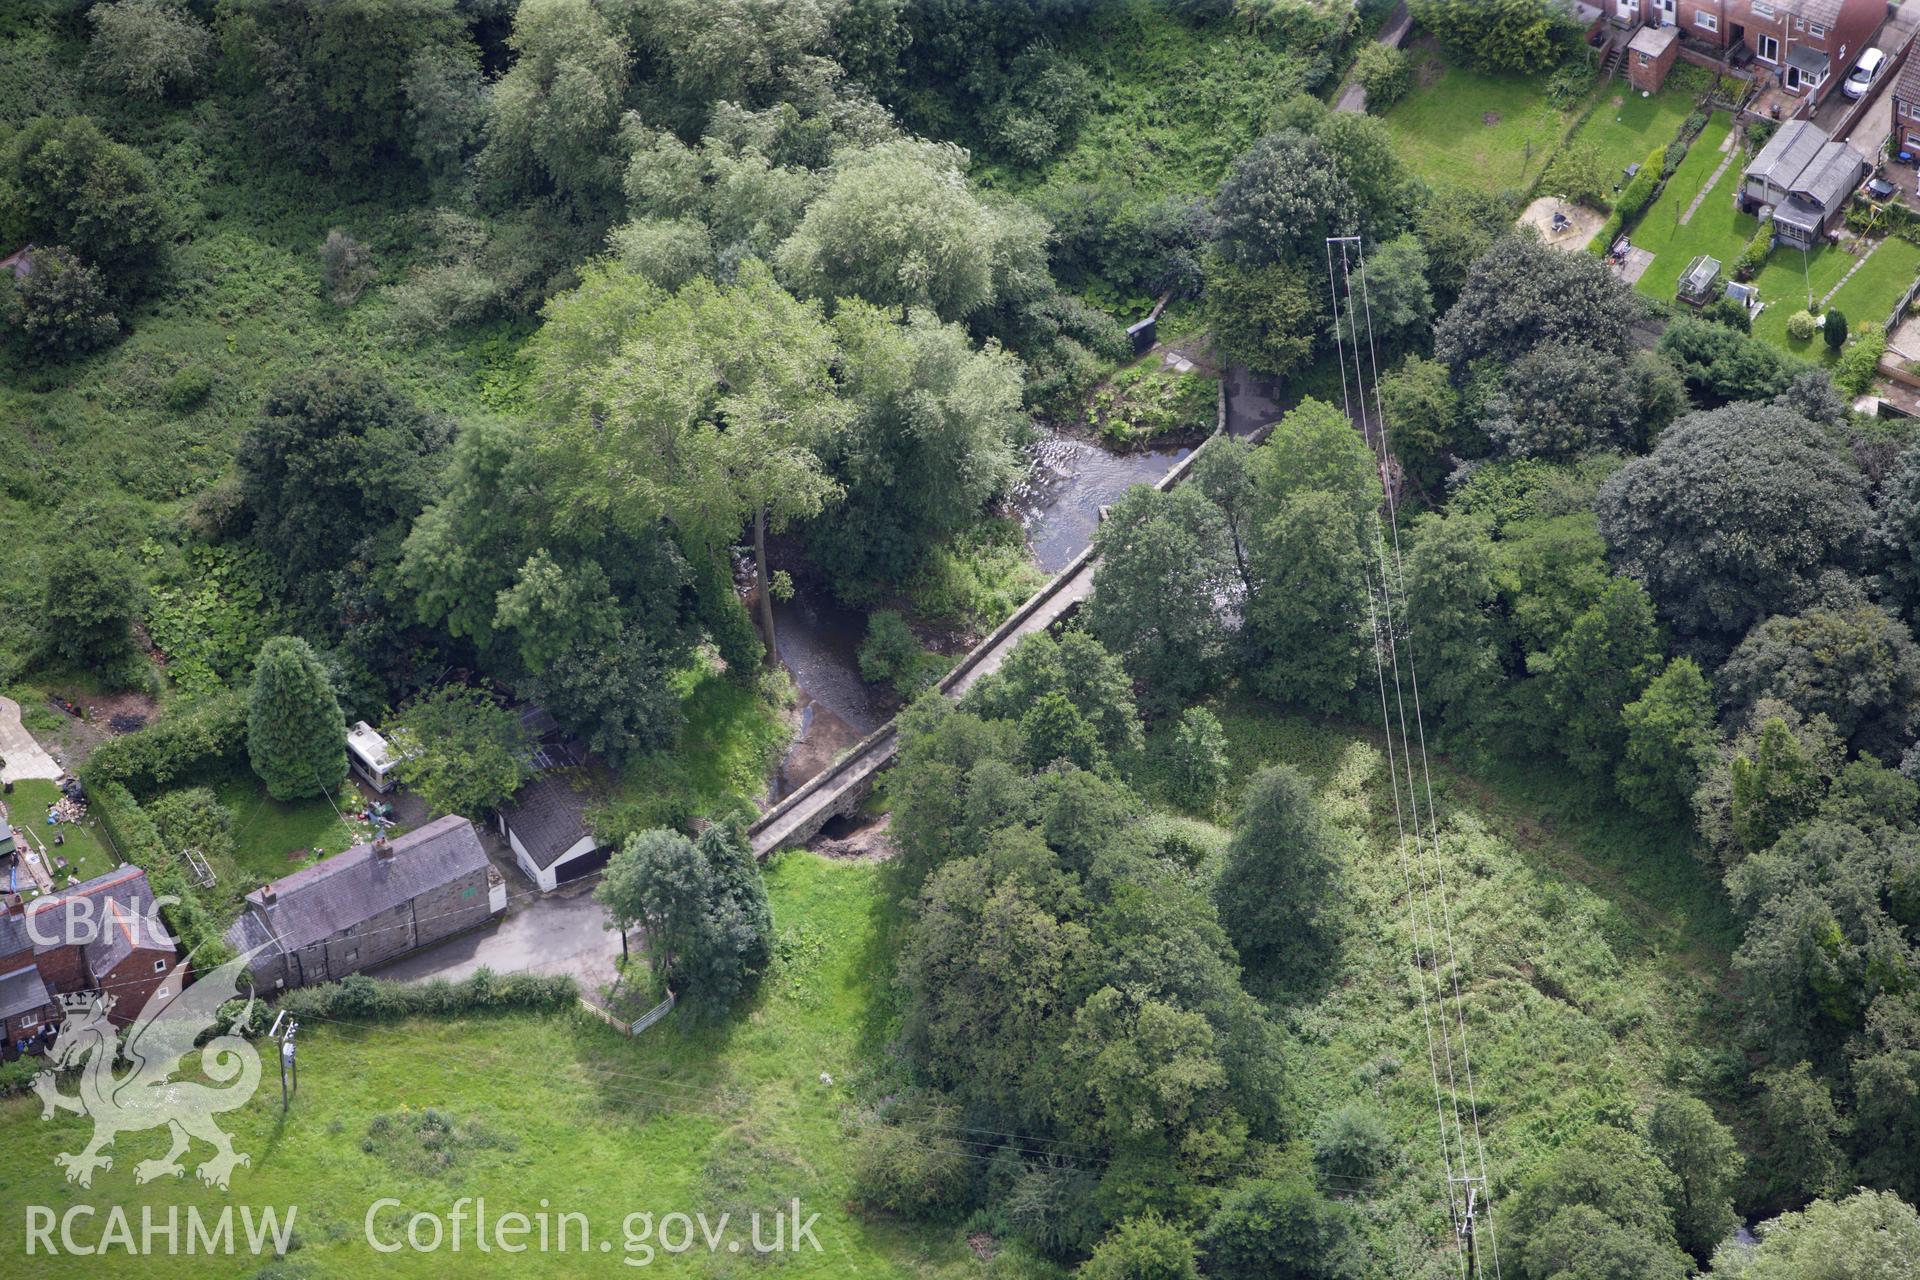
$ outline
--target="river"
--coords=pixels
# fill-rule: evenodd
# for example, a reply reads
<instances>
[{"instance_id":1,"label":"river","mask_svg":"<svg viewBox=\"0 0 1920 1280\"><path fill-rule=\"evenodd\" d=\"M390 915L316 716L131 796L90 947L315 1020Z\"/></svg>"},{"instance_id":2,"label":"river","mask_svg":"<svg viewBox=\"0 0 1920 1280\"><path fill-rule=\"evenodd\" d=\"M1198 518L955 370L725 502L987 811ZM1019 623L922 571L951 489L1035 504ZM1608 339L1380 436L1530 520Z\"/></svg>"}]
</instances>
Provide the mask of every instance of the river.
<instances>
[{"instance_id":1,"label":"river","mask_svg":"<svg viewBox=\"0 0 1920 1280\"><path fill-rule=\"evenodd\" d=\"M773 605L779 656L799 692L797 735L775 777L774 798L779 799L827 766L840 752L883 723L891 711L858 676L857 649L864 636L865 614L835 604L820 591ZM1192 451L1186 447L1117 452L1079 434L1050 427L1029 450L1030 468L1011 496L1008 509L1020 520L1036 563L1049 574L1058 572L1091 543L1103 508L1115 502L1132 484L1152 484ZM1278 418L1287 406L1273 388L1235 370L1227 378L1227 426L1234 434L1245 435Z\"/></svg>"}]
</instances>

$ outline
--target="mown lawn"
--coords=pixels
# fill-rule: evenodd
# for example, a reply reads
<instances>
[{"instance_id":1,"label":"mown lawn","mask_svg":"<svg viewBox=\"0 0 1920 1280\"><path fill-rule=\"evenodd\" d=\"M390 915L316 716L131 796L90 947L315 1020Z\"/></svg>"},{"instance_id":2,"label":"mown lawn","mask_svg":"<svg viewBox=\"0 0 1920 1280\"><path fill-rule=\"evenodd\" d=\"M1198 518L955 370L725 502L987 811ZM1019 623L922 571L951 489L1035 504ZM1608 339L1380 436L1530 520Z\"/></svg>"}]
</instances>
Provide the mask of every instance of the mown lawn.
<instances>
[{"instance_id":1,"label":"mown lawn","mask_svg":"<svg viewBox=\"0 0 1920 1280\"><path fill-rule=\"evenodd\" d=\"M1684 121L1694 107L1690 94L1669 90L1644 99L1620 81L1600 86L1602 98L1586 121L1572 135L1568 143L1593 145L1617 181L1630 163L1643 162L1652 149L1674 141Z\"/></svg>"},{"instance_id":2,"label":"mown lawn","mask_svg":"<svg viewBox=\"0 0 1920 1280\"><path fill-rule=\"evenodd\" d=\"M342 819L333 807L358 803L358 794L349 783L334 792L331 801L325 795L284 802L272 799L258 778L242 768L208 779L206 783L233 815L234 856L212 860L217 882L213 896L237 910L240 898L266 880L279 878L319 856L338 853L372 836L371 826Z\"/></svg>"},{"instance_id":3,"label":"mown lawn","mask_svg":"<svg viewBox=\"0 0 1920 1280\"><path fill-rule=\"evenodd\" d=\"M1678 221L1713 176L1727 154L1719 149L1732 130L1730 117L1716 114L1693 144L1661 194L1630 235L1631 243L1656 255L1635 286L1645 296L1672 302L1681 275L1694 256L1705 253L1717 258L1728 272L1758 225L1756 218L1736 211L1733 196L1740 178L1741 160L1737 158L1713 184L1688 223Z\"/></svg>"},{"instance_id":4,"label":"mown lawn","mask_svg":"<svg viewBox=\"0 0 1920 1280\"><path fill-rule=\"evenodd\" d=\"M1712 880L1692 854L1688 832L1644 823L1552 767L1498 765L1468 773L1436 754L1432 779L1445 857L1412 860L1414 882L1444 873L1486 1159L1502 1195L1551 1148L1596 1118L1636 1113L1665 1088L1696 1092L1724 1110L1732 1106L1723 1065L1735 1061L1733 1019L1720 990L1737 928ZM1424 1026L1410 968L1415 895L1410 893L1377 729L1292 716L1236 695L1216 706L1227 733L1236 784L1264 765L1286 762L1307 772L1349 844L1344 952L1323 990L1287 1015L1298 1036L1290 1072L1304 1116L1318 1116L1352 1101L1384 1111L1398 1139L1401 1157L1364 1192L1372 1255L1393 1275L1427 1274L1426 1242L1403 1224L1419 1222L1434 1240L1447 1230L1432 1208L1441 1197Z\"/></svg>"},{"instance_id":5,"label":"mown lawn","mask_svg":"<svg viewBox=\"0 0 1920 1280\"><path fill-rule=\"evenodd\" d=\"M1397 154L1413 171L1432 182L1494 190L1523 188L1552 160L1567 122L1567 114L1551 106L1544 97L1543 78L1512 75L1495 76L1445 65L1439 50L1426 44L1411 49L1416 89L1382 116L1395 139Z\"/></svg>"},{"instance_id":6,"label":"mown lawn","mask_svg":"<svg viewBox=\"0 0 1920 1280\"><path fill-rule=\"evenodd\" d=\"M887 1014L880 868L789 853L768 866L768 884L783 957L752 1005L720 1027L695 1027L684 1008L635 1041L581 1016L472 1016L371 1026L313 1022L300 1029L300 1095L283 1121L276 1079L265 1080L249 1107L221 1118L252 1166L234 1171L230 1194L207 1190L191 1177L135 1186L132 1165L165 1150L160 1133L125 1134L90 1191L68 1186L51 1157L85 1143L89 1123L67 1114L45 1124L31 1097L0 1102L0 1140L10 1155L0 1172L0 1256L22 1257L25 1206L122 1205L137 1224L143 1206L295 1205L298 1248L276 1276L566 1276L627 1275L622 1221L631 1213L731 1213L731 1237L746 1241L748 1214L800 1202L822 1249L769 1259L742 1252L655 1254L650 1270L677 1276L914 1277L1049 1275L1008 1255L990 1267L976 1262L958 1225L920 1229L853 1209L847 1121L855 1079L880 1048ZM406 1206L379 1219L387 1236L414 1210L442 1214L461 1196L485 1197L487 1214L584 1212L594 1228L590 1252L475 1253L470 1238L459 1254L373 1253L364 1222L374 1200L393 1196ZM262 1265L255 1258L76 1258L63 1255L26 1264L35 1276L253 1277ZM459 1137L432 1148L375 1131L379 1119L406 1132L426 1107L446 1114Z\"/></svg>"},{"instance_id":7,"label":"mown lawn","mask_svg":"<svg viewBox=\"0 0 1920 1280\"><path fill-rule=\"evenodd\" d=\"M1756 320L1754 333L1805 359L1831 361L1837 357L1818 334L1804 342L1793 339L1786 332L1787 318L1805 306L1809 274L1815 300L1825 297L1858 261L1842 247L1825 247L1804 257L1799 251L1779 247L1755 282L1772 305ZM1882 240L1869 258L1816 314L1836 308L1848 318L1851 332L1858 334L1881 325L1920 272L1920 247L1894 235Z\"/></svg>"}]
</instances>

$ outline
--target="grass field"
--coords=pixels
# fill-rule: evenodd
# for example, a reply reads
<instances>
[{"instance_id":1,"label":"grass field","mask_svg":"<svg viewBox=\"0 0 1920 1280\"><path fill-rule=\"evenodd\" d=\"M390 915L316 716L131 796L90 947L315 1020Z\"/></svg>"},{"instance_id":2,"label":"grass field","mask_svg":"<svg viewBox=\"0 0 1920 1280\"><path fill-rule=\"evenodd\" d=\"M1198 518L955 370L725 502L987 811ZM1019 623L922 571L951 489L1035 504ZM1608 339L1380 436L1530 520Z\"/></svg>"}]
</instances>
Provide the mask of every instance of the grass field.
<instances>
[{"instance_id":1,"label":"grass field","mask_svg":"<svg viewBox=\"0 0 1920 1280\"><path fill-rule=\"evenodd\" d=\"M46 825L47 808L59 798L59 788L51 781L33 779L15 781L13 793L5 799L11 825L30 831L35 842L46 847L47 854L67 859L68 868L63 872L53 868L56 885L63 884L68 875L84 880L112 869L120 862L92 817L80 824ZM64 839L60 846L53 845L56 832Z\"/></svg>"},{"instance_id":2,"label":"grass field","mask_svg":"<svg viewBox=\"0 0 1920 1280\"><path fill-rule=\"evenodd\" d=\"M472 1017L374 1026L314 1023L300 1030L300 1096L282 1120L276 1082L265 1081L250 1106L222 1120L252 1165L234 1172L230 1194L207 1190L191 1177L135 1186L132 1165L164 1151L161 1134L126 1134L115 1148L115 1164L86 1191L67 1185L51 1158L86 1142L88 1122L68 1115L44 1124L32 1098L0 1102L0 1140L10 1155L0 1170L0 1255L21 1257L24 1205L121 1204L137 1221L142 1206L295 1205L298 1248L275 1275L299 1277L493 1275L572 1277L627 1274L622 1221L631 1212L732 1214L734 1239L747 1240L746 1215L800 1201L822 1249L767 1259L750 1251L656 1256L651 1269L674 1275L920 1278L1043 1275L1007 1253L991 1267L976 1262L957 1227L921 1229L864 1217L852 1209L845 1120L859 1073L886 1037L880 869L790 853L769 866L768 883L783 958L749 1009L719 1028L689 1028L678 1014L635 1041L579 1016ZM379 1196L443 1216L460 1196L486 1196L488 1215L569 1211L587 1214L595 1243L589 1252L478 1255L469 1240L460 1254L373 1253L362 1224ZM252 1258L60 1258L32 1260L35 1276L253 1276L262 1264ZM451 1118L454 1136L424 1146L410 1134L427 1107ZM383 1237L404 1231L405 1215L380 1218Z\"/></svg>"},{"instance_id":3,"label":"grass field","mask_svg":"<svg viewBox=\"0 0 1920 1280\"><path fill-rule=\"evenodd\" d=\"M1662 1088L1684 1089L1723 1105L1724 1066L1735 1061L1732 1018L1720 991L1737 928L1715 886L1690 851L1688 833L1649 825L1602 801L1557 769L1500 765L1472 777L1436 757L1432 783L1445 834L1443 863L1487 1160L1496 1185L1507 1188L1547 1150L1596 1117L1634 1114ZM1314 779L1334 820L1352 839L1344 955L1324 994L1288 1015L1299 1037L1292 1074L1303 1116L1313 1117L1353 1100L1382 1108L1401 1142L1402 1158L1366 1193L1374 1257L1391 1264L1384 1274L1423 1274L1420 1240L1412 1233L1393 1237L1379 1223L1421 1223L1427 1232L1446 1230L1430 1209L1439 1197L1433 1104L1421 1014L1410 978L1410 896L1377 735L1357 727L1290 716L1236 697L1219 706L1237 782L1268 763L1290 762Z\"/></svg>"},{"instance_id":4,"label":"grass field","mask_svg":"<svg viewBox=\"0 0 1920 1280\"><path fill-rule=\"evenodd\" d=\"M1693 99L1685 93L1669 90L1644 99L1619 81L1601 85L1602 97L1591 114L1569 138L1571 144L1591 144L1617 180L1629 164L1643 161L1653 148L1672 143L1693 106Z\"/></svg>"},{"instance_id":5,"label":"grass field","mask_svg":"<svg viewBox=\"0 0 1920 1280\"><path fill-rule=\"evenodd\" d=\"M1413 171L1432 182L1499 190L1525 187L1552 158L1569 117L1548 104L1540 77L1488 75L1445 65L1436 47L1422 44L1411 51L1417 88L1382 117L1397 141L1396 152Z\"/></svg>"},{"instance_id":6,"label":"grass field","mask_svg":"<svg viewBox=\"0 0 1920 1280\"><path fill-rule=\"evenodd\" d=\"M1732 201L1741 163L1737 158L1708 190L1707 184L1727 155L1720 149L1732 130L1731 118L1717 113L1692 145L1662 193L1631 234L1632 243L1656 255L1635 287L1649 297L1671 302L1681 274L1694 256L1704 253L1717 257L1728 269L1759 225L1754 217L1737 212ZM1704 189L1708 192L1690 220L1682 225L1678 220Z\"/></svg>"},{"instance_id":7,"label":"grass field","mask_svg":"<svg viewBox=\"0 0 1920 1280\"><path fill-rule=\"evenodd\" d=\"M1804 306L1807 296L1807 277L1811 275L1814 298L1825 298L1858 260L1843 248L1826 247L1804 257L1797 249L1777 248L1755 282L1772 304L1755 322L1754 333L1806 359L1831 361L1837 357L1818 335L1804 342L1793 339L1786 332L1787 318ZM1846 315L1854 334L1878 327L1920 273L1920 247L1895 235L1880 241L1873 254L1816 313L1836 308Z\"/></svg>"}]
</instances>

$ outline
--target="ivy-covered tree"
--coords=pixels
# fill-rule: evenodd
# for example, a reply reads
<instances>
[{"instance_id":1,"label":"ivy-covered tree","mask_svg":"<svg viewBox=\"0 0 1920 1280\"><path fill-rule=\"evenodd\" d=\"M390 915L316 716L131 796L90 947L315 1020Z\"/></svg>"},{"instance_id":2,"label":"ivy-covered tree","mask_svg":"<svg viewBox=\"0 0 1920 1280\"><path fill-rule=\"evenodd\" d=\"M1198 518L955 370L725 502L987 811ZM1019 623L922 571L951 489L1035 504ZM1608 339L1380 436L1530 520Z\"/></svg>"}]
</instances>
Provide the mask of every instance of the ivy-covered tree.
<instances>
[{"instance_id":1,"label":"ivy-covered tree","mask_svg":"<svg viewBox=\"0 0 1920 1280\"><path fill-rule=\"evenodd\" d=\"M1740 643L1717 676L1729 718L1743 722L1760 699L1781 701L1805 716L1823 715L1856 751L1870 751L1885 759L1897 759L1920 725L1920 651L1908 627L1878 606L1859 599L1836 608L1823 606L1763 620Z\"/></svg>"},{"instance_id":2,"label":"ivy-covered tree","mask_svg":"<svg viewBox=\"0 0 1920 1280\"><path fill-rule=\"evenodd\" d=\"M247 745L251 766L274 799L283 801L318 795L339 785L347 775L346 725L329 679L317 654L303 638L282 636L267 640L256 657L248 707Z\"/></svg>"},{"instance_id":3,"label":"ivy-covered tree","mask_svg":"<svg viewBox=\"0 0 1920 1280\"><path fill-rule=\"evenodd\" d=\"M1668 664L1620 714L1626 740L1614 780L1622 800L1639 812L1655 820L1684 821L1701 775L1711 762L1718 739L1712 692L1697 662L1683 656Z\"/></svg>"}]
</instances>

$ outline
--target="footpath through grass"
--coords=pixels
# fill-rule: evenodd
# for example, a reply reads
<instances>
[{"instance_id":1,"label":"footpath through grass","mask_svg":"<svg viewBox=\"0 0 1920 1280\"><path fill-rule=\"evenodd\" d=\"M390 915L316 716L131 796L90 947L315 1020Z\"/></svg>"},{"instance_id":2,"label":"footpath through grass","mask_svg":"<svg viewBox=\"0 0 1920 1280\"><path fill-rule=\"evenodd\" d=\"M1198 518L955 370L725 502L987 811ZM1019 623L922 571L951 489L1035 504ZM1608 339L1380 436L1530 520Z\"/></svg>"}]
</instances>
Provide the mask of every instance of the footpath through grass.
<instances>
[{"instance_id":1,"label":"footpath through grass","mask_svg":"<svg viewBox=\"0 0 1920 1280\"><path fill-rule=\"evenodd\" d=\"M0 1103L0 1145L10 1154L0 1171L0 1256L23 1257L24 1206L120 1205L138 1226L142 1209L296 1206L297 1250L274 1272L252 1257L36 1257L28 1266L35 1277L443 1276L447 1274L572 1277L631 1274L623 1221L630 1213L731 1215L724 1239L742 1247L710 1254L696 1231L694 1249L678 1257L656 1250L647 1273L728 1277L949 1277L1011 1274L976 1262L957 1228L915 1228L854 1213L845 1116L854 1096L848 1084L882 1045L886 970L881 952L881 868L789 853L767 869L781 958L754 1004L720 1028L692 1028L681 1011L635 1041L582 1016L476 1016L364 1026L316 1022L300 1030L300 1096L283 1121L272 1066L251 1104L221 1121L253 1163L234 1172L230 1194L204 1188L192 1175L135 1186L133 1165L166 1150L163 1132L126 1133L113 1148L114 1166L85 1191L65 1183L52 1155L81 1148L90 1122L67 1114L43 1124L36 1099ZM456 1199L485 1196L487 1214L585 1213L592 1232L585 1256L570 1237L570 1252L477 1253L469 1237L458 1253L373 1252L363 1227L370 1206L385 1196L402 1202L377 1217L382 1238L402 1236L411 1212L447 1216ZM772 1213L797 1198L822 1249L762 1258L751 1250L748 1215L762 1213L762 1241L772 1240ZM189 1170L208 1153L196 1143ZM99 1221L78 1228L98 1240Z\"/></svg>"},{"instance_id":2,"label":"footpath through grass","mask_svg":"<svg viewBox=\"0 0 1920 1280\"><path fill-rule=\"evenodd\" d=\"M1630 235L1631 243L1656 255L1635 286L1645 296L1671 302L1686 266L1699 253L1717 257L1728 272L1759 224L1755 217L1737 212L1733 200L1743 161L1737 156L1711 186L1707 185L1729 153L1720 149L1732 131L1731 117L1717 112L1691 147L1659 197ZM1684 225L1679 220L1704 190L1705 196Z\"/></svg>"}]
</instances>

